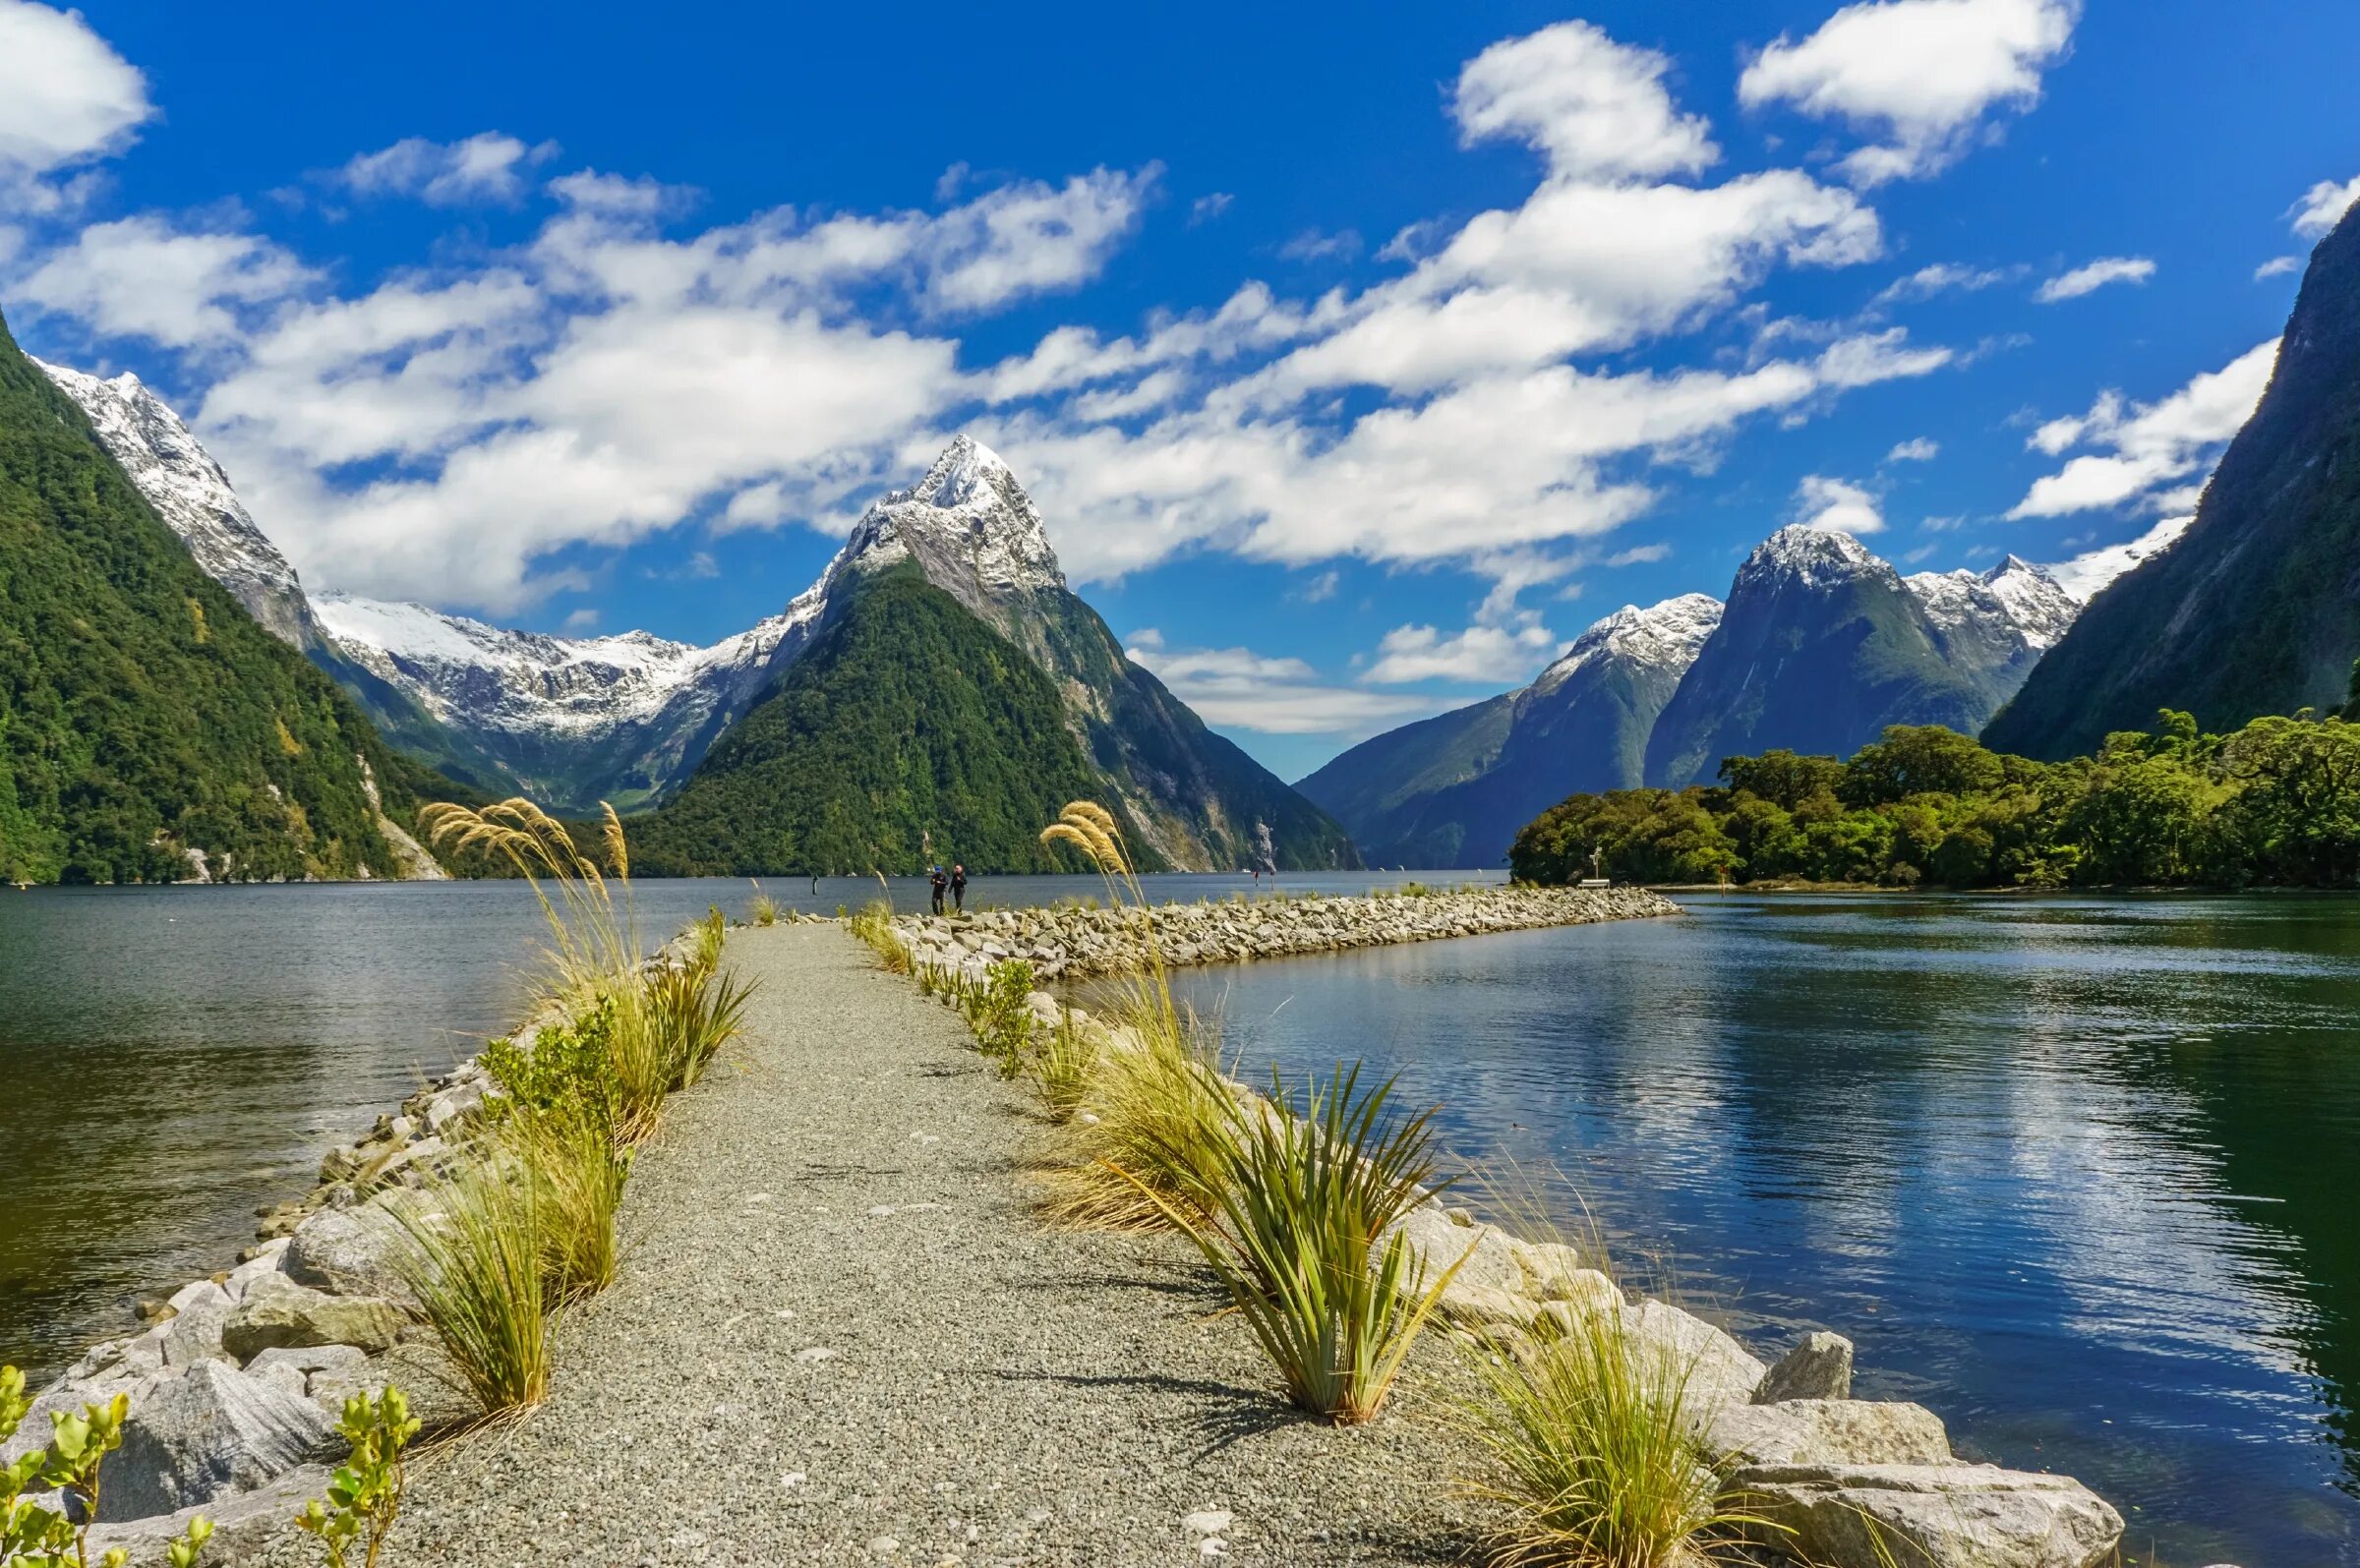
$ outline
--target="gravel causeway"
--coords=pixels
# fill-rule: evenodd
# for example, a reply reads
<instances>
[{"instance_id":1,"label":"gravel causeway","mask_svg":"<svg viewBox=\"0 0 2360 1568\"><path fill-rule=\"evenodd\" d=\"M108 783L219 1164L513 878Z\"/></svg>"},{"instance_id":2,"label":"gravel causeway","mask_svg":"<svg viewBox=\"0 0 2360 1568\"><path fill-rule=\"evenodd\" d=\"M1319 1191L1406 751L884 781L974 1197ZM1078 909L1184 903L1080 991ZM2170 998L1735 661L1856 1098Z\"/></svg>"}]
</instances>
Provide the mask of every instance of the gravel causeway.
<instances>
[{"instance_id":1,"label":"gravel causeway","mask_svg":"<svg viewBox=\"0 0 2360 1568\"><path fill-rule=\"evenodd\" d=\"M700 1086L674 1098L660 1135L641 1152L622 1214L627 1252L620 1281L560 1325L551 1400L524 1421L421 1455L388 1561L405 1565L915 1563L926 1564L1432 1564L1461 1559L1479 1536L1479 1507L1453 1492L1468 1449L1446 1424L1446 1353L1429 1341L1380 1423L1345 1431L1303 1421L1281 1405L1267 1366L1185 1243L1052 1232L1031 1216L1026 1160L1047 1135L1022 1085L1003 1083L976 1054L959 1017L887 973L838 925L794 925L733 932L728 960L758 984L742 1036ZM316 1562L292 1542L260 1561Z\"/></svg>"}]
</instances>

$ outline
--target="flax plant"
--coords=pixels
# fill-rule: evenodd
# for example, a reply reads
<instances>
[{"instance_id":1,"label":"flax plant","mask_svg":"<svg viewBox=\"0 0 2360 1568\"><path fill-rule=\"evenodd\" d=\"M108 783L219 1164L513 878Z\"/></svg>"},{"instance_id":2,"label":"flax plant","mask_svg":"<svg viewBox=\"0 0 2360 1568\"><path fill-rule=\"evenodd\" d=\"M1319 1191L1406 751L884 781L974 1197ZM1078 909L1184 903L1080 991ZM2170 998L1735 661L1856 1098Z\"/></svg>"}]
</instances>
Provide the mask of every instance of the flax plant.
<instances>
[{"instance_id":1,"label":"flax plant","mask_svg":"<svg viewBox=\"0 0 2360 1568\"><path fill-rule=\"evenodd\" d=\"M751 994L751 986L733 974L719 973L707 965L658 968L644 983L644 1004L651 1035L661 1044L667 1089L684 1088L696 1082L723 1046L741 1032L743 1012Z\"/></svg>"},{"instance_id":2,"label":"flax plant","mask_svg":"<svg viewBox=\"0 0 2360 1568\"><path fill-rule=\"evenodd\" d=\"M1192 1216L1158 1195L1155 1199L1197 1244L1275 1367L1293 1405L1340 1424L1364 1423L1377 1416L1412 1347L1463 1259L1429 1277L1395 1223L1447 1182L1436 1183L1430 1110L1406 1117L1388 1111L1392 1080L1360 1093L1358 1065L1339 1071L1329 1084L1309 1084L1301 1116L1286 1112L1283 1086L1273 1074L1271 1104L1240 1109L1220 1178L1198 1194L1204 1216Z\"/></svg>"},{"instance_id":3,"label":"flax plant","mask_svg":"<svg viewBox=\"0 0 2360 1568\"><path fill-rule=\"evenodd\" d=\"M485 1412L495 1415L537 1406L546 1395L549 1369L546 1276L551 1249L543 1185L496 1154L462 1163L454 1173L429 1184L430 1203L393 1210L411 1244L399 1260L399 1273L426 1320Z\"/></svg>"}]
</instances>

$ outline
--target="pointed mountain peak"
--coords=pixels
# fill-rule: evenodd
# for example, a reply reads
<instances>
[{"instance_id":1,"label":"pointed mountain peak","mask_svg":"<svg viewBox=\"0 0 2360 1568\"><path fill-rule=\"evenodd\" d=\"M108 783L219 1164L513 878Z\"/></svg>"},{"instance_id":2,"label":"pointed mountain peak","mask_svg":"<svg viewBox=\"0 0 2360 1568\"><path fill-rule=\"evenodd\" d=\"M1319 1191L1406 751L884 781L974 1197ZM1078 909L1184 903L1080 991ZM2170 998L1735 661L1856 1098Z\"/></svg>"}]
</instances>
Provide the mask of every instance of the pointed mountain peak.
<instances>
[{"instance_id":1,"label":"pointed mountain peak","mask_svg":"<svg viewBox=\"0 0 2360 1568\"><path fill-rule=\"evenodd\" d=\"M1892 576L1892 568L1848 533L1799 524L1780 528L1754 550L1738 572L1732 595L1750 589L1766 591L1791 583L1812 589L1828 587L1864 575L1881 572Z\"/></svg>"},{"instance_id":2,"label":"pointed mountain peak","mask_svg":"<svg viewBox=\"0 0 2360 1568\"><path fill-rule=\"evenodd\" d=\"M1589 626L1536 680L1531 688L1536 695L1555 689L1579 670L1609 658L1654 668L1683 671L1721 619L1722 602L1701 594L1687 594L1643 609L1628 604Z\"/></svg>"},{"instance_id":3,"label":"pointed mountain peak","mask_svg":"<svg viewBox=\"0 0 2360 1568\"><path fill-rule=\"evenodd\" d=\"M869 506L854 529L841 558L844 565L862 571L881 569L908 558L916 558L928 579L980 612L1013 595L1066 586L1039 512L1004 459L967 435L953 439L913 489L889 492Z\"/></svg>"}]
</instances>

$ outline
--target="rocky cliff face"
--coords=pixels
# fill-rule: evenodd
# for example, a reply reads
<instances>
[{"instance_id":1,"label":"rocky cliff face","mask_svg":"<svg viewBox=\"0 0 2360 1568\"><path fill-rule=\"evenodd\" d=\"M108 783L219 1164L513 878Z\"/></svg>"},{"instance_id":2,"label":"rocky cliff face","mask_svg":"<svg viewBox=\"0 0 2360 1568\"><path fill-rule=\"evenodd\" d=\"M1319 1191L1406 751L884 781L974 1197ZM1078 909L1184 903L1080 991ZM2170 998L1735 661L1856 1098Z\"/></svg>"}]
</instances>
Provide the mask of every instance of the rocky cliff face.
<instances>
[{"instance_id":1,"label":"rocky cliff face","mask_svg":"<svg viewBox=\"0 0 2360 1568\"><path fill-rule=\"evenodd\" d=\"M2264 714L2342 706L2360 649L2360 209L2353 210L2316 248L2285 331L2271 382L2254 414L2224 452L2183 536L2094 596L2088 610L1984 734L1994 748L2055 758L2089 751L2111 730L2145 728L2161 707L2191 711L2205 729L2224 732Z\"/></svg>"}]
</instances>

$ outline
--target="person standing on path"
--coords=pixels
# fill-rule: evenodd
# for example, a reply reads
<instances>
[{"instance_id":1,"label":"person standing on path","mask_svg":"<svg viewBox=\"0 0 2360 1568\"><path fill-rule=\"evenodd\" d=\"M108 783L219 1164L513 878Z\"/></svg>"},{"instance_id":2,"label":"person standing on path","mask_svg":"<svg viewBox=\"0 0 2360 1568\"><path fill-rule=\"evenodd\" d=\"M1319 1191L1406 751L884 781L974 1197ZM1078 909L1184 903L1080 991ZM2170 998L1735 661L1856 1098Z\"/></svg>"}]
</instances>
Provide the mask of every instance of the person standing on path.
<instances>
[{"instance_id":1,"label":"person standing on path","mask_svg":"<svg viewBox=\"0 0 2360 1568\"><path fill-rule=\"evenodd\" d=\"M939 864L930 868L929 880L931 895L931 906L933 914L938 916L944 914L944 900L948 880Z\"/></svg>"},{"instance_id":2,"label":"person standing on path","mask_svg":"<svg viewBox=\"0 0 2360 1568\"><path fill-rule=\"evenodd\" d=\"M955 863L951 875L950 886L956 910L963 915L964 909L964 900L969 880L962 864Z\"/></svg>"}]
</instances>

